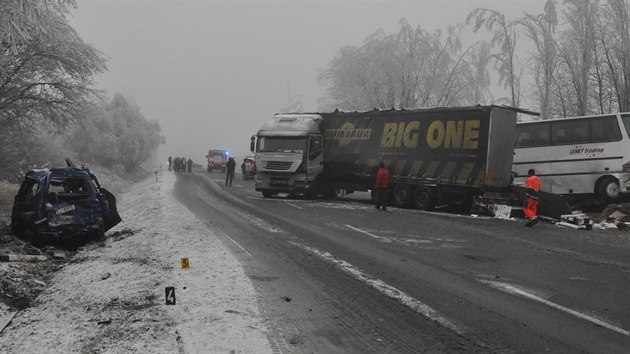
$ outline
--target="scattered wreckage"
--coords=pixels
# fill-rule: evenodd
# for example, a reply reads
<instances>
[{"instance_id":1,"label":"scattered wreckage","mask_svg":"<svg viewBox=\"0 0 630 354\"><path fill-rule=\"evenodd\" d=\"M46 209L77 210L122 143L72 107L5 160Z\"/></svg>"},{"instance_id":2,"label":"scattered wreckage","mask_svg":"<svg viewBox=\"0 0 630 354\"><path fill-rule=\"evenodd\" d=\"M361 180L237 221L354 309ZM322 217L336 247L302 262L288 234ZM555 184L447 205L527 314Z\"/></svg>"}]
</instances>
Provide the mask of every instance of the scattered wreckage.
<instances>
[{"instance_id":1,"label":"scattered wreckage","mask_svg":"<svg viewBox=\"0 0 630 354\"><path fill-rule=\"evenodd\" d=\"M11 227L14 234L35 244L57 244L68 245L84 243L90 240L102 240L106 231L118 224L121 220L117 210L115 196L100 185L96 176L85 167L76 167L70 160L66 159L67 167L44 169L35 169L27 172L15 198L12 212Z\"/></svg>"}]
</instances>

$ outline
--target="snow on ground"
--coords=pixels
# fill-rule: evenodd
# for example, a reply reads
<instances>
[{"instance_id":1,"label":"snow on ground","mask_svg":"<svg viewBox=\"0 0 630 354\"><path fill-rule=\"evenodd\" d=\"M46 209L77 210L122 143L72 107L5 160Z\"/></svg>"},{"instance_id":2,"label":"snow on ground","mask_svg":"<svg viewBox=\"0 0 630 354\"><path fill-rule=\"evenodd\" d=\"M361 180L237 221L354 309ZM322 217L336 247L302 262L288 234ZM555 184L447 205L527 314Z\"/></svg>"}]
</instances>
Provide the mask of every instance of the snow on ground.
<instances>
[{"instance_id":1,"label":"snow on ground","mask_svg":"<svg viewBox=\"0 0 630 354\"><path fill-rule=\"evenodd\" d=\"M175 175L164 171L157 183L153 177L136 185L128 192L120 196L118 206L123 222L109 232L106 242L85 247L61 270L55 274L49 287L38 297L33 306L17 313L11 323L0 335L0 352L23 353L40 353L99 352L116 353L137 352L166 353L188 352L247 353L270 353L271 349L266 336L266 329L258 308L254 289L239 263L217 237L172 196ZM176 305L165 305L165 287L175 286ZM182 269L180 261L182 257L189 257L190 269Z\"/></svg>"}]
</instances>

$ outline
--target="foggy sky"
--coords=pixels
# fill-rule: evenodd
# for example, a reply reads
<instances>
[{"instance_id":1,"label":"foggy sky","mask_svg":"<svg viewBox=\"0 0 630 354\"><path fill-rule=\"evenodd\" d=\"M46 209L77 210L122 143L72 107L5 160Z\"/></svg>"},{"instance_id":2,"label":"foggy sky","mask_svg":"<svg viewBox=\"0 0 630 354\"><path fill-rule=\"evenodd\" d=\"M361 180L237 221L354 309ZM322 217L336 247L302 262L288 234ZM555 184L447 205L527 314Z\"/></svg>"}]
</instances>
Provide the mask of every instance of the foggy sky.
<instances>
[{"instance_id":1,"label":"foggy sky","mask_svg":"<svg viewBox=\"0 0 630 354\"><path fill-rule=\"evenodd\" d=\"M146 119L157 119L168 142L160 148L160 160L165 160L167 155L192 157L195 162L202 163L209 148L225 148L237 155L246 155L249 149L249 137L257 132L262 123L288 104L288 93L300 97L305 111L318 111L316 99L325 93L316 81L318 71L324 68L342 46L360 46L364 38L380 28L389 33L398 32L400 19L405 18L413 28L419 25L425 30L445 29L449 24L463 23L471 10L480 7L496 9L512 19L521 16L526 11L537 14L543 11L544 1L250 1L152 1L78 0L78 7L69 18L72 25L84 39L107 55L109 72L96 77L97 86L111 95L120 92L133 99L140 107Z\"/></svg>"}]
</instances>

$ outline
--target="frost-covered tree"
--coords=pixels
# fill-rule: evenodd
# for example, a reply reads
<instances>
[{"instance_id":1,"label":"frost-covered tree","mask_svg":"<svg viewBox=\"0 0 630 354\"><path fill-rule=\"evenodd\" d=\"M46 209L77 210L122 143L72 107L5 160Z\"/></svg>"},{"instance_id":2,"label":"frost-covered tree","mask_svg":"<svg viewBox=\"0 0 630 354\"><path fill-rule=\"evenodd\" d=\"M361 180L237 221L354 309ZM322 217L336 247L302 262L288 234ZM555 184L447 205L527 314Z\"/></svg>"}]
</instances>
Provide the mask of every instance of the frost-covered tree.
<instances>
[{"instance_id":1,"label":"frost-covered tree","mask_svg":"<svg viewBox=\"0 0 630 354\"><path fill-rule=\"evenodd\" d=\"M570 115L585 115L589 113L589 75L593 69L595 50L596 50L595 31L596 18L598 14L598 1L584 0L565 0L566 7L563 11L564 18L567 27L563 32L560 47L560 55L562 59L564 81L569 82L570 86L565 88L567 94L563 97L570 102L569 107L573 108Z\"/></svg>"},{"instance_id":2,"label":"frost-covered tree","mask_svg":"<svg viewBox=\"0 0 630 354\"><path fill-rule=\"evenodd\" d=\"M495 10L479 8L472 11L468 16L466 21L467 23L474 22L472 31L476 32L482 27L491 32L493 36L490 42L490 47L498 47L499 51L491 56L496 63L495 68L499 75L499 83L504 87L509 89L510 94L509 103L513 106L518 106L520 101L520 71L517 67L517 60L515 50L517 35L516 27L518 22L508 22L504 15Z\"/></svg>"},{"instance_id":3,"label":"frost-covered tree","mask_svg":"<svg viewBox=\"0 0 630 354\"><path fill-rule=\"evenodd\" d=\"M100 52L83 41L78 34L68 23L60 9L73 2L61 1L14 1L0 2L5 10L8 5L14 5L8 16L0 11L3 34L3 45L8 49L0 54L0 131L28 127L36 122L58 127L79 118L81 106L92 101L98 96L98 92L92 88L92 79L94 75L105 70L105 61ZM9 25L3 21L18 23ZM24 10L21 15L14 12ZM47 25L43 28L39 21Z\"/></svg>"},{"instance_id":4,"label":"frost-covered tree","mask_svg":"<svg viewBox=\"0 0 630 354\"><path fill-rule=\"evenodd\" d=\"M544 12L538 15L527 14L517 22L524 27L526 34L533 44L535 49L530 58L532 65L533 78L538 96L541 118L549 118L551 109L552 86L554 82L554 76L558 54L556 36L556 28L558 24L558 17L556 11L556 1L552 0L548 0L545 5Z\"/></svg>"},{"instance_id":5,"label":"frost-covered tree","mask_svg":"<svg viewBox=\"0 0 630 354\"><path fill-rule=\"evenodd\" d=\"M601 47L598 53L602 56L603 70L605 74L605 80L610 86L612 97L620 111L625 112L630 111L630 1L624 0L609 0L601 7L601 14L599 24L599 38L598 42ZM603 99L601 106L604 106Z\"/></svg>"},{"instance_id":6,"label":"frost-covered tree","mask_svg":"<svg viewBox=\"0 0 630 354\"><path fill-rule=\"evenodd\" d=\"M0 46L4 51L11 50L17 50L18 47L29 42L38 37L53 34L55 30L57 20L51 14L63 15L68 13L68 9L76 7L76 0L2 0L0 3Z\"/></svg>"},{"instance_id":7,"label":"frost-covered tree","mask_svg":"<svg viewBox=\"0 0 630 354\"><path fill-rule=\"evenodd\" d=\"M367 37L361 47L345 47L339 50L338 54L318 76L319 83L326 87L327 94L320 101L320 105L326 110L337 108L348 110L368 110L374 108L412 108L432 106L460 105L478 103L475 99L483 95L478 93L487 91L486 80L477 81L473 78L483 78L484 70L481 66L488 61L481 60L472 66L470 62L475 54L479 54L473 46L461 51L460 26L450 26L445 33L438 31L427 33L419 27L414 28L402 19L400 30L395 34L388 34L380 30Z\"/></svg>"}]
</instances>

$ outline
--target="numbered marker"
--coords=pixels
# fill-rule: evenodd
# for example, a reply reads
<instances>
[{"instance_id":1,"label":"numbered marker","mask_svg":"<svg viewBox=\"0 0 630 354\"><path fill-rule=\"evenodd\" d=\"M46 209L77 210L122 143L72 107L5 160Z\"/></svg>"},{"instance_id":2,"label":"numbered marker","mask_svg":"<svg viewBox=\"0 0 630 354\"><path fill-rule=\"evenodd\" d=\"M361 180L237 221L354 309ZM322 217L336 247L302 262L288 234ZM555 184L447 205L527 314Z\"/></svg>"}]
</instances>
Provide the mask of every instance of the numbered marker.
<instances>
[{"instance_id":1,"label":"numbered marker","mask_svg":"<svg viewBox=\"0 0 630 354\"><path fill-rule=\"evenodd\" d=\"M175 289L174 287L166 287L165 289L166 305L174 305L176 304Z\"/></svg>"},{"instance_id":2,"label":"numbered marker","mask_svg":"<svg viewBox=\"0 0 630 354\"><path fill-rule=\"evenodd\" d=\"M181 258L181 268L184 269L188 269L189 267L189 261L187 257L183 258Z\"/></svg>"}]
</instances>

